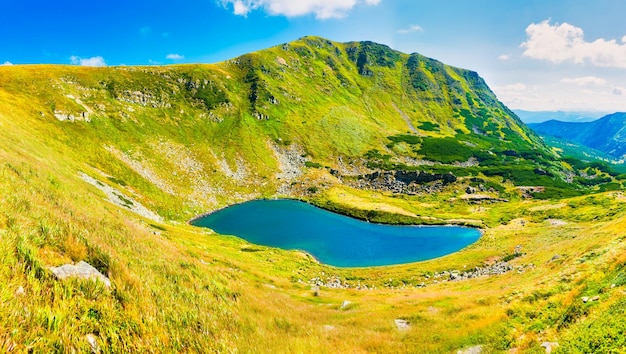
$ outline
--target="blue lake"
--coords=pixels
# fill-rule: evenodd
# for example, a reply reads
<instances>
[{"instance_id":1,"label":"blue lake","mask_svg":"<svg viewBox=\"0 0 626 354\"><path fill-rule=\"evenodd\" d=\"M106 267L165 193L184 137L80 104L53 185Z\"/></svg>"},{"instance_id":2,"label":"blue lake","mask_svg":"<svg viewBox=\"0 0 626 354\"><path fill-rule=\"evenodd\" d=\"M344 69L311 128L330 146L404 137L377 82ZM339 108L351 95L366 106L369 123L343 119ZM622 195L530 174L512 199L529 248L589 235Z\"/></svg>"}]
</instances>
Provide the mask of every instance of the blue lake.
<instances>
[{"instance_id":1,"label":"blue lake","mask_svg":"<svg viewBox=\"0 0 626 354\"><path fill-rule=\"evenodd\" d=\"M455 252L473 243L480 238L480 231L472 228L443 226L398 226L370 223L327 211L299 201L291 200L255 200L223 209L192 221L193 225L210 228L221 234L238 236L252 243L292 250L304 250L323 263L340 267L356 267L377 266L408 263L435 258Z\"/></svg>"}]
</instances>

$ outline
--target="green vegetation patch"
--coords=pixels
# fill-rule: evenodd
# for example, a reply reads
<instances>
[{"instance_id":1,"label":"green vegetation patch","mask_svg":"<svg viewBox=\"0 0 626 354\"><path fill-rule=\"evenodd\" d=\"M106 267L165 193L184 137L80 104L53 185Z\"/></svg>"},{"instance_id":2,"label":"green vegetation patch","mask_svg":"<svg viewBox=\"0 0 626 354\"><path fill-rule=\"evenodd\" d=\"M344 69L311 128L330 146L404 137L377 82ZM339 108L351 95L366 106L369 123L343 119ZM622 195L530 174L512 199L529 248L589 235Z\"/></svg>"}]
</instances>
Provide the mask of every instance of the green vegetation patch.
<instances>
[{"instance_id":1,"label":"green vegetation patch","mask_svg":"<svg viewBox=\"0 0 626 354\"><path fill-rule=\"evenodd\" d=\"M418 127L420 130L431 131L436 131L440 130L440 125L432 122L424 122Z\"/></svg>"},{"instance_id":2,"label":"green vegetation patch","mask_svg":"<svg viewBox=\"0 0 626 354\"><path fill-rule=\"evenodd\" d=\"M424 158L433 161L445 163L459 162L466 161L476 153L476 149L459 141L458 139L453 137L437 138L427 137L423 139L419 152L424 155Z\"/></svg>"}]
</instances>

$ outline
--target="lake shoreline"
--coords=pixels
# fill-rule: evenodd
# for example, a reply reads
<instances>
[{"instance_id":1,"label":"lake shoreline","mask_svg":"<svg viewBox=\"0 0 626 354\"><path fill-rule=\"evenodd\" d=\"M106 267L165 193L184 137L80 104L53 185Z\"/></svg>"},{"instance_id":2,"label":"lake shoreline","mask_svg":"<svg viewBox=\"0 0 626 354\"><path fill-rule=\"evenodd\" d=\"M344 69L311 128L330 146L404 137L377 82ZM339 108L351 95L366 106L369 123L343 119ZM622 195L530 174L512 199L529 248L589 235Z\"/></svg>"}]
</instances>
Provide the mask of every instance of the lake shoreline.
<instances>
[{"instance_id":1,"label":"lake shoreline","mask_svg":"<svg viewBox=\"0 0 626 354\"><path fill-rule=\"evenodd\" d=\"M479 226L473 223L461 220L428 219L428 223L425 219L419 218L412 218L412 220L418 222L408 223L400 222L400 217L404 215L388 213L386 214L398 217L398 222L386 222L373 220L350 213L350 209L342 208L335 204L331 204L335 207L329 207L320 203L316 203L310 200L294 198L257 198L231 204L199 215L189 219L186 223L189 225L199 227L193 223L198 220L228 208L243 204L248 202L262 200L289 200L302 202L313 206L320 209L369 223L385 225L408 226L423 226L421 227L435 226L466 227L479 230L482 238L486 227L483 225Z\"/></svg>"},{"instance_id":2,"label":"lake shoreline","mask_svg":"<svg viewBox=\"0 0 626 354\"><path fill-rule=\"evenodd\" d=\"M396 224L372 222L322 208L312 203L296 199L271 199L265 198L232 205L206 214L191 221L193 226L208 228L221 235L234 235L252 244L303 253L314 262L340 268L362 268L397 265L417 262L441 257L461 250L477 241L484 235L483 230L466 226L452 225Z\"/></svg>"}]
</instances>

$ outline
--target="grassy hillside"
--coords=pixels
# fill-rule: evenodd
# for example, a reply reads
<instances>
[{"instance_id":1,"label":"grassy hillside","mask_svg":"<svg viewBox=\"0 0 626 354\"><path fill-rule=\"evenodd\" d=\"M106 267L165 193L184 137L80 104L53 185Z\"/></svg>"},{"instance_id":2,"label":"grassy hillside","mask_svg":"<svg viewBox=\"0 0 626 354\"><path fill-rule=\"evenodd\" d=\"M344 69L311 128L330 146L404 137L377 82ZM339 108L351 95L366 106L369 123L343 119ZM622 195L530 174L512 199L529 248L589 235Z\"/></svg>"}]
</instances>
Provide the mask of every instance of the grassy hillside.
<instances>
[{"instance_id":1,"label":"grassy hillside","mask_svg":"<svg viewBox=\"0 0 626 354\"><path fill-rule=\"evenodd\" d=\"M486 352L504 352L511 348L538 353L542 341L558 341L565 352L586 352L622 346L623 307L626 207L620 177L601 167L560 160L498 100L476 73L448 66L417 54L407 55L370 42L340 44L311 36L301 40L213 65L95 68L56 66L0 66L0 322L0 351L15 352L400 352L449 352L481 344ZM485 236L462 252L430 261L390 267L346 269L320 265L303 253L259 246L185 224L191 217L236 202L263 197L296 197L354 216L395 223L458 223L483 227ZM394 193L387 188L363 182L369 172L416 171L455 176L454 183L435 181L411 186L411 193ZM48 267L86 260L111 279L111 289L90 281L56 281ZM496 261L506 260L512 271L453 282L450 272L492 267ZM518 186L546 186L546 192L527 199ZM338 279L349 287L312 289L312 278L327 285ZM464 191L471 187L494 199L477 201ZM395 319L408 320L410 328L398 331ZM579 297L597 295L600 300L583 303Z\"/></svg>"}]
</instances>

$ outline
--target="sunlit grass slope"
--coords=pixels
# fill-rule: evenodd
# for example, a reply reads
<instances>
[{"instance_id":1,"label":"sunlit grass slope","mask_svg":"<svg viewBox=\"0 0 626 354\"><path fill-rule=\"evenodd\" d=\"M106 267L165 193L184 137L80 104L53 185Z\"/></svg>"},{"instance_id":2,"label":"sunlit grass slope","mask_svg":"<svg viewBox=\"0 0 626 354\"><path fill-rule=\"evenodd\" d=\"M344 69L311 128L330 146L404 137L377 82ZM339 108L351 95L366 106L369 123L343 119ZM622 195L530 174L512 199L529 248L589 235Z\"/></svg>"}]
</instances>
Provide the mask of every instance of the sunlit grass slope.
<instances>
[{"instance_id":1,"label":"sunlit grass slope","mask_svg":"<svg viewBox=\"0 0 626 354\"><path fill-rule=\"evenodd\" d=\"M475 72L451 67L416 54L407 55L370 42L340 44L309 36L301 40L213 65L95 68L55 66L0 66L0 352L358 352L450 352L480 344L485 352L507 352L510 348L539 353L542 341L559 341L564 352L586 352L623 346L624 294L625 201L621 193L621 181L601 166L578 165L556 160L556 156L498 100ZM188 226L188 218L238 201L276 196L300 198L359 217L388 222L471 224L485 228L484 236L475 244L458 253L430 261L392 267L340 269L319 264L303 253L251 245L237 238ZM459 180L436 191L405 195L354 187L357 174L396 169L454 173ZM111 279L111 289L90 281L56 281L47 267L85 260ZM435 273L479 267L506 258L517 270L503 274L459 281L433 281ZM570 198L541 200L522 198L518 185L544 185ZM464 198L466 188L481 183L500 199L493 203L477 203ZM308 280L335 276L353 288L312 290ZM579 176L569 184L564 177L581 172L603 180L596 185ZM410 328L398 331L394 319L408 320ZM583 303L579 297L597 295L600 301ZM523 254L512 255L519 244Z\"/></svg>"}]
</instances>

